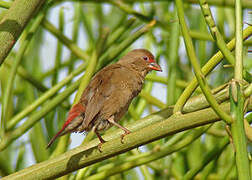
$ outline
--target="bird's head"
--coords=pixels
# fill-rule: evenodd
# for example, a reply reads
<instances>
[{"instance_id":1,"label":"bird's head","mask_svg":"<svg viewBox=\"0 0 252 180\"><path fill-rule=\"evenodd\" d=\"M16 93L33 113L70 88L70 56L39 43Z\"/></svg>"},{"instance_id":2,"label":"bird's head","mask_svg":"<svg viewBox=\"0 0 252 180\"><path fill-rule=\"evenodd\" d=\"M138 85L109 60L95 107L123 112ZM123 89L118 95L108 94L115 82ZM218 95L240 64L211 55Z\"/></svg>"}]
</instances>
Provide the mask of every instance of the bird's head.
<instances>
[{"instance_id":1,"label":"bird's head","mask_svg":"<svg viewBox=\"0 0 252 180\"><path fill-rule=\"evenodd\" d=\"M136 49L131 51L118 61L118 63L129 67L141 72L146 72L145 74L152 70L158 71L162 71L161 67L157 64L154 57L152 53L145 49Z\"/></svg>"}]
</instances>

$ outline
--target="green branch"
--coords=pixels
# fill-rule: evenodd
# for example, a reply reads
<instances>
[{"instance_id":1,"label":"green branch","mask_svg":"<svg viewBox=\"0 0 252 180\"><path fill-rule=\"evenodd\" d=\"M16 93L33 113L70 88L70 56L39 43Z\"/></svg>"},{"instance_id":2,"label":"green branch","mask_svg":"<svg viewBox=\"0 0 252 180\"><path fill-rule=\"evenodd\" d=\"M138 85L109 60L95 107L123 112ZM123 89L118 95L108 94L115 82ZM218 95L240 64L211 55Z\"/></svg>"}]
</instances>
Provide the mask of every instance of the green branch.
<instances>
[{"instance_id":1,"label":"green branch","mask_svg":"<svg viewBox=\"0 0 252 180\"><path fill-rule=\"evenodd\" d=\"M231 116L232 116L234 120L231 124L231 128L232 138L234 143L235 153L236 165L239 179L250 180L250 172L248 155L246 137L244 127L244 115L243 111L244 107L244 99L240 85L237 82L233 81L229 88L230 100L230 106Z\"/></svg>"},{"instance_id":2,"label":"green branch","mask_svg":"<svg viewBox=\"0 0 252 180\"><path fill-rule=\"evenodd\" d=\"M20 64L24 54L27 48L30 43L33 36L37 30L44 16L43 12L36 17L35 21L32 25L29 30L24 32L23 37L24 40L22 42L18 52L15 58L14 64L13 65L11 69L10 76L8 79L7 86L5 92L3 106L2 117L3 121L0 121L4 124L1 124L3 132L6 128L6 124L5 120L7 120L6 116L8 113L9 112L8 107L9 102L11 102L11 95L13 91L14 82L19 64Z\"/></svg>"},{"instance_id":3,"label":"green branch","mask_svg":"<svg viewBox=\"0 0 252 180\"><path fill-rule=\"evenodd\" d=\"M156 150L154 149L147 152L132 156L121 159L113 163L108 164L108 167L103 167L95 174L88 177L85 177L85 179L90 180L105 179L111 176L116 174L133 168L139 166L152 162L158 159L162 158L171 154L178 151L194 142L197 139L207 130L208 130L210 126L206 126L196 130L192 130L192 132L187 132L183 135L183 139L182 139L176 143L175 144L173 138L168 141L163 145Z\"/></svg>"},{"instance_id":4,"label":"green branch","mask_svg":"<svg viewBox=\"0 0 252 180\"><path fill-rule=\"evenodd\" d=\"M223 37L217 27L212 16L211 10L210 9L206 1L207 0L200 0L200 6L206 22L208 26L212 36L216 42L217 45L222 53L225 57L228 62L233 65L235 64L235 58L234 56L228 48L225 42ZM251 78L251 77L250 73L245 70L244 69L245 79L250 82ZM241 31L240 36L239 43L242 47L243 40L242 39L242 29L240 29ZM240 75L242 76L243 69L239 68L241 70ZM240 53L235 53L237 57L237 55L241 56ZM240 48L238 48L239 49L238 52L242 52ZM237 46L237 40L236 42L236 46ZM236 47L235 52L237 49Z\"/></svg>"},{"instance_id":5,"label":"green branch","mask_svg":"<svg viewBox=\"0 0 252 180\"><path fill-rule=\"evenodd\" d=\"M89 55L80 48L71 40L61 33L55 26L45 19L44 19L42 23L43 27L46 29L58 38L63 44L69 48L69 50L79 58L83 60L87 60L89 59Z\"/></svg>"},{"instance_id":6,"label":"green branch","mask_svg":"<svg viewBox=\"0 0 252 180\"><path fill-rule=\"evenodd\" d=\"M206 153L200 163L199 161L196 166L188 171L183 178L183 180L187 180L194 179L194 178L197 174L199 172L206 167L206 165L212 161L213 160L220 156L220 155L229 143L229 141L228 137L225 137L225 138L221 140L220 144L218 144L214 146Z\"/></svg>"},{"instance_id":7,"label":"green branch","mask_svg":"<svg viewBox=\"0 0 252 180\"><path fill-rule=\"evenodd\" d=\"M74 71L65 78L60 82L51 88L47 91L41 96L26 108L12 118L7 125L7 129L12 129L16 124L30 113L34 111L34 110L46 101L51 97L56 94L59 90L69 82L76 76L82 72L86 67L86 63L84 63L81 65Z\"/></svg>"},{"instance_id":8,"label":"green branch","mask_svg":"<svg viewBox=\"0 0 252 180\"><path fill-rule=\"evenodd\" d=\"M233 0L207 0L208 4L218 6L223 6L234 7L235 5ZM122 0L123 2L128 3L140 3L147 2L151 3L156 2L167 2L167 0ZM71 1L86 2L104 3L110 3L111 0L57 0L57 2ZM242 7L245 8L252 8L252 2L249 0L242 0ZM198 0L184 0L184 3L198 4ZM170 0L168 1L172 1L174 0Z\"/></svg>"},{"instance_id":9,"label":"green branch","mask_svg":"<svg viewBox=\"0 0 252 180\"><path fill-rule=\"evenodd\" d=\"M142 121L150 122L154 118L153 114L126 127L134 132L124 137L124 143L121 143L120 134L121 136L122 131L118 129L103 137L109 142L104 143L101 148L102 152L99 151L97 147L99 141L97 138L94 140L89 142L88 144L82 145L54 158L32 166L15 173L2 179L9 179L7 178L18 179L36 179L42 177L46 179L59 177L66 174L108 158L135 148L147 143L151 142L176 133L184 130L200 126L210 123L216 122L219 118L211 108L206 109L202 110L196 112L171 116L170 118L164 120L160 113L156 113L162 121L151 124L151 125L140 128L135 125ZM220 107L227 112L229 108L229 104L225 104ZM139 130L135 131L137 127Z\"/></svg>"},{"instance_id":10,"label":"green branch","mask_svg":"<svg viewBox=\"0 0 252 180\"><path fill-rule=\"evenodd\" d=\"M182 109L185 103L186 102L197 87L198 85L197 79L196 78L192 78L194 79L192 80L179 98L175 105L174 110L174 112L180 112ZM223 57L223 55L219 50L215 55L210 58L207 63L203 66L202 71L202 72L205 76L209 74L221 61ZM252 26L248 26L243 32L243 40L245 40L251 36L252 34ZM235 39L232 39L227 45L227 46L229 50L233 50L235 46Z\"/></svg>"},{"instance_id":11,"label":"green branch","mask_svg":"<svg viewBox=\"0 0 252 180\"><path fill-rule=\"evenodd\" d=\"M235 153L236 165L238 174L238 178L244 180L249 180L251 179L249 162L248 155L246 138L244 126L244 98L242 90L243 71L243 54L242 31L243 24L242 19L242 13L241 2L240 0L236 0L235 7L235 36L236 40L235 59L234 75L234 79L231 83L230 88L230 104L231 114L234 121L231 125L231 131L235 149Z\"/></svg>"},{"instance_id":12,"label":"green branch","mask_svg":"<svg viewBox=\"0 0 252 180\"><path fill-rule=\"evenodd\" d=\"M218 115L224 120L228 123L230 123L232 122L232 118L221 109L218 103L212 94L205 78L203 73L202 72L196 56L194 48L191 37L190 37L189 33L184 17L184 13L182 0L175 0L178 13L178 15L180 23L181 30L184 38L186 48L189 59L192 65L195 72L195 75L202 90L206 98L211 106Z\"/></svg>"},{"instance_id":13,"label":"green branch","mask_svg":"<svg viewBox=\"0 0 252 180\"><path fill-rule=\"evenodd\" d=\"M144 22L148 23L149 22L154 19L152 16L147 16L141 13L136 11L131 7L127 4L121 0L109 0L109 2L117 7L123 11L127 14L130 14L143 21ZM155 19L157 27L158 26L161 27L165 30L167 30L168 26L168 24L165 24L165 23Z\"/></svg>"},{"instance_id":14,"label":"green branch","mask_svg":"<svg viewBox=\"0 0 252 180\"><path fill-rule=\"evenodd\" d=\"M34 17L39 8L45 3L45 0L19 0L12 3L10 8L1 20L0 23L0 65L2 64L12 48L15 44L22 32L26 25L30 20L33 16Z\"/></svg>"}]
</instances>

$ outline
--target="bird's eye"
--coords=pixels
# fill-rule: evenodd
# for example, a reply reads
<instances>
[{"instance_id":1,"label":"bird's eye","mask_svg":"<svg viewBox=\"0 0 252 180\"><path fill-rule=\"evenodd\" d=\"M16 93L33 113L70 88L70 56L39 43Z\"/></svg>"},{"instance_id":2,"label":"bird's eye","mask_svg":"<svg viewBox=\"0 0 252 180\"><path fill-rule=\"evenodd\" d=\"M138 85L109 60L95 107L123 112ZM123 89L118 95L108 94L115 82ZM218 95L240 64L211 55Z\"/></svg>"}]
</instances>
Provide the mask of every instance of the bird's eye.
<instances>
[{"instance_id":1,"label":"bird's eye","mask_svg":"<svg viewBox=\"0 0 252 180\"><path fill-rule=\"evenodd\" d=\"M149 57L145 56L142 58L146 61L149 59L147 58Z\"/></svg>"}]
</instances>

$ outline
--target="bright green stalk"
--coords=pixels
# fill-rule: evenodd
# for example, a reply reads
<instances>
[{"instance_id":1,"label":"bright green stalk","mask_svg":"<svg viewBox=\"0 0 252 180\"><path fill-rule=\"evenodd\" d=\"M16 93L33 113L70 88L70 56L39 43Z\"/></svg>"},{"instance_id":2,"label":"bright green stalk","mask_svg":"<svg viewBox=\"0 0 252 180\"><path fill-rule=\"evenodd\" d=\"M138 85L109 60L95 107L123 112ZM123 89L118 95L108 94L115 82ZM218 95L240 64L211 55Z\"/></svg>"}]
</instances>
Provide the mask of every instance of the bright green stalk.
<instances>
[{"instance_id":1,"label":"bright green stalk","mask_svg":"<svg viewBox=\"0 0 252 180\"><path fill-rule=\"evenodd\" d=\"M211 173L212 172L213 172L215 168L218 164L217 165L218 161L217 160L219 159L216 159L212 161L207 165L206 166L201 172L200 177L201 175L201 180L208 180Z\"/></svg>"},{"instance_id":2,"label":"bright green stalk","mask_svg":"<svg viewBox=\"0 0 252 180\"><path fill-rule=\"evenodd\" d=\"M231 157L230 164L228 164L228 166L222 174L221 173L220 180L225 180L229 178L228 176L231 174L231 170L233 169L235 164L234 157Z\"/></svg>"},{"instance_id":3,"label":"bright green stalk","mask_svg":"<svg viewBox=\"0 0 252 180\"><path fill-rule=\"evenodd\" d=\"M198 46L198 56L200 61L200 65L201 67L206 63L207 59L207 42L202 40L200 40L197 42ZM199 24L200 34L206 34L208 35L207 29L205 25L205 21L203 16L200 16ZM193 38L194 38L191 34L191 30L190 32L190 36Z\"/></svg>"},{"instance_id":4,"label":"bright green stalk","mask_svg":"<svg viewBox=\"0 0 252 180\"><path fill-rule=\"evenodd\" d=\"M80 6L82 7L80 11L80 17L86 33L87 34L88 42L88 43L90 46L91 48L93 45L95 40L94 39L93 31L92 26L92 25L89 18L90 18L90 13L88 11L87 7L84 7ZM83 13L86 12L88 13ZM91 16L92 18L92 15Z\"/></svg>"},{"instance_id":5,"label":"bright green stalk","mask_svg":"<svg viewBox=\"0 0 252 180\"><path fill-rule=\"evenodd\" d=\"M0 65L2 64L17 40L21 34L26 25L30 20L36 14L37 10L41 8L41 7L45 2L45 0L28 0L30 1L23 0L19 0L12 3L10 8L1 20L0 25Z\"/></svg>"},{"instance_id":6,"label":"bright green stalk","mask_svg":"<svg viewBox=\"0 0 252 180\"><path fill-rule=\"evenodd\" d=\"M41 74L39 75L38 79L43 80L49 76L50 76L54 73L55 69L55 67L51 67L53 68L47 70ZM69 66L72 62L70 58L66 60L65 60L60 64L60 68L63 68ZM23 76L23 72L20 71L19 75L25 79L27 79L30 83L29 79L26 78L27 75L24 74Z\"/></svg>"},{"instance_id":7,"label":"bright green stalk","mask_svg":"<svg viewBox=\"0 0 252 180\"><path fill-rule=\"evenodd\" d=\"M235 2L234 1L218 0L207 0L208 4L211 5L220 6L229 7L233 7L235 6ZM242 7L245 8L252 8L252 2L249 0L242 0ZM188 2L193 4L197 4L199 3L198 0L185 0L188 1Z\"/></svg>"},{"instance_id":8,"label":"bright green stalk","mask_svg":"<svg viewBox=\"0 0 252 180\"><path fill-rule=\"evenodd\" d=\"M57 106L63 101L76 90L79 85L80 81L81 80L79 80L72 84L61 93L59 94L54 98L46 103L40 110L35 113L34 113L20 126L14 130L4 136L0 143L0 151L2 151L4 149L11 143L22 135L28 130L37 122L49 112Z\"/></svg>"},{"instance_id":9,"label":"bright green stalk","mask_svg":"<svg viewBox=\"0 0 252 180\"><path fill-rule=\"evenodd\" d=\"M236 43L235 54L235 63L234 74L234 78L239 81L242 81L243 79L243 72L242 74L243 68L243 43L242 36L243 24L242 15L241 0L236 0L235 7L235 15L236 21L235 25L236 29L235 34Z\"/></svg>"},{"instance_id":10,"label":"bright green stalk","mask_svg":"<svg viewBox=\"0 0 252 180\"><path fill-rule=\"evenodd\" d=\"M244 91L244 95L245 97L249 97L252 93L252 82Z\"/></svg>"},{"instance_id":11,"label":"bright green stalk","mask_svg":"<svg viewBox=\"0 0 252 180\"><path fill-rule=\"evenodd\" d=\"M85 72L84 76L82 78L80 86L74 100L74 103L72 104L76 104L80 99L82 94L89 82L91 78L94 73L96 66L97 60L98 56L97 58L97 54L95 51L92 55L91 61L89 61L89 63Z\"/></svg>"},{"instance_id":12,"label":"bright green stalk","mask_svg":"<svg viewBox=\"0 0 252 180\"><path fill-rule=\"evenodd\" d=\"M0 3L0 7L3 8L9 9L11 4L10 2L6 2L1 0Z\"/></svg>"},{"instance_id":13,"label":"bright green stalk","mask_svg":"<svg viewBox=\"0 0 252 180\"><path fill-rule=\"evenodd\" d=\"M248 157L246 137L244 127L244 111L243 113L244 105L244 97L242 91L242 87L240 82L243 80L243 54L242 31L242 13L241 2L240 0L236 0L235 7L235 14L236 20L235 31L236 39L235 60L234 79L231 83L230 90L230 106L232 118L235 119L231 125L231 131L233 139L236 154L235 152L236 165L238 174L238 178L244 180L251 180L249 161Z\"/></svg>"},{"instance_id":14,"label":"bright green stalk","mask_svg":"<svg viewBox=\"0 0 252 180\"><path fill-rule=\"evenodd\" d=\"M55 86L50 89L40 97L36 100L29 106L19 113L12 118L7 125L7 129L11 129L21 120L30 113L32 112L49 98L56 94L60 89L73 79L73 78L84 70L86 66L85 62L84 64L81 65L74 71L64 79L60 82L55 85Z\"/></svg>"},{"instance_id":15,"label":"bright green stalk","mask_svg":"<svg viewBox=\"0 0 252 180\"><path fill-rule=\"evenodd\" d=\"M140 98L138 102L137 103L134 108L134 112L138 118L136 119L139 119L139 116L140 118L147 104L147 99L144 98ZM149 82L145 83L145 85L142 91L143 93L143 91L151 93L152 88L153 84L152 82ZM163 103L161 101L161 105L160 103L161 107ZM155 101L156 97L155 99L151 99ZM132 106L134 105L130 106L130 109ZM158 101L160 102L159 99ZM155 105L155 102L154 103Z\"/></svg>"},{"instance_id":16,"label":"bright green stalk","mask_svg":"<svg viewBox=\"0 0 252 180\"><path fill-rule=\"evenodd\" d=\"M72 33L72 41L75 43L77 43L78 39L79 32L80 26L80 14L82 10L81 8L81 4L79 3L75 3L74 6L74 20L72 28L73 28ZM68 74L70 74L73 70L74 66L74 62L76 59L75 55L71 52L70 59L71 63L68 64Z\"/></svg>"},{"instance_id":17,"label":"bright green stalk","mask_svg":"<svg viewBox=\"0 0 252 180\"><path fill-rule=\"evenodd\" d=\"M29 133L30 140L30 144L32 148L32 151L34 155L34 157L37 163L40 162L47 160L49 157L49 152L45 147L47 142L46 142L43 130L42 124L40 122L35 125L34 125L32 129Z\"/></svg>"},{"instance_id":18,"label":"bright green stalk","mask_svg":"<svg viewBox=\"0 0 252 180\"><path fill-rule=\"evenodd\" d=\"M152 174L150 172L145 164L141 164L143 165L139 166L141 172L145 180L154 180L154 178ZM130 151L133 153L133 157L134 155L137 156L142 154L136 149L134 149ZM121 173L124 172L123 170ZM108 178L108 175L107 176ZM88 180L88 177L87 178Z\"/></svg>"},{"instance_id":19,"label":"bright green stalk","mask_svg":"<svg viewBox=\"0 0 252 180\"><path fill-rule=\"evenodd\" d=\"M207 0L200 0L200 5L202 12L209 27L209 29L213 38L215 39L217 45L221 51L222 53L229 62L230 64L234 64L235 63L235 59L233 55L229 49L228 48L225 42L223 37L219 31L214 21L212 16L211 11L206 1ZM245 77L245 79L249 81L250 83L251 76L249 72L244 71ZM242 42L242 29L240 29L241 31L240 36L239 43L242 47L243 40ZM236 53L236 57L237 55L242 56L239 54L241 53ZM236 40L236 46L238 42ZM240 73L242 77L242 72L240 72ZM235 51L238 49L236 47ZM242 71L243 71L243 69L239 69ZM238 51L241 52L243 51ZM239 66L241 66L240 64ZM236 17L237 19L237 16Z\"/></svg>"},{"instance_id":20,"label":"bright green stalk","mask_svg":"<svg viewBox=\"0 0 252 180\"><path fill-rule=\"evenodd\" d=\"M148 102L151 104L152 104L160 108L161 109L165 108L166 106L167 105L163 103L163 102L152 96L148 93L143 90L142 90L140 94L138 95L143 98Z\"/></svg>"},{"instance_id":21,"label":"bright green stalk","mask_svg":"<svg viewBox=\"0 0 252 180\"><path fill-rule=\"evenodd\" d=\"M126 22L126 23L116 29L115 30L108 38L107 43L106 49L114 44L127 30L131 28L134 23L136 22L136 18L131 18L127 21Z\"/></svg>"},{"instance_id":22,"label":"bright green stalk","mask_svg":"<svg viewBox=\"0 0 252 180\"><path fill-rule=\"evenodd\" d=\"M168 76L167 87L167 105L170 105L175 104L176 100L176 95L175 97L176 92L176 88L177 70L178 54L180 32L179 27L179 23L178 21L172 23L171 33L169 41L169 49L166 53L168 54L168 60L169 68L168 72L169 72ZM177 13L175 9L174 11L173 18L176 19L177 17Z\"/></svg>"},{"instance_id":23,"label":"bright green stalk","mask_svg":"<svg viewBox=\"0 0 252 180\"><path fill-rule=\"evenodd\" d=\"M86 177L87 180L104 179L108 178L108 177L121 172L125 171L143 164L147 164L148 163L169 155L180 150L184 147L192 143L193 142L203 134L209 127L210 126L206 127L203 127L197 130L193 130L192 133L187 133L188 135L186 136L181 140L175 144L173 142L169 141L165 144L157 151L154 150L136 155L128 157L126 157L120 160L120 161L109 165L113 167L111 167L107 168L102 171L100 171L94 175L90 176L91 177Z\"/></svg>"},{"instance_id":24,"label":"bright green stalk","mask_svg":"<svg viewBox=\"0 0 252 180\"><path fill-rule=\"evenodd\" d=\"M16 177L19 173L19 178L26 176L26 178L36 178L36 176L41 177L42 173L45 178L49 177L53 178L83 167L99 161L107 157L129 150L129 147L134 148L148 142L148 144L151 140L156 140L167 135L187 129L206 124L215 122L220 119L211 108L201 110L196 112L171 116L172 112L172 108L169 107L161 111L134 122L126 127L134 132L124 138L124 142L122 145L120 136L122 132L118 129L108 134L104 134L104 138L109 141L102 146L102 154L95 147L99 142L98 138L84 145L69 151L64 154L50 160L23 170L16 174L12 174L12 177ZM35 119L26 121L25 124L20 133L16 132L0 143L0 149L5 148L9 143L24 133L22 131L30 127L53 107L57 106L58 102L63 99L74 90L69 87L55 99L52 100L47 106L40 110L39 118L37 114ZM229 107L228 103L221 106L223 110L228 111ZM71 88L78 88L78 82L74 83ZM251 110L252 106L250 103L247 110ZM163 119L169 117L167 120ZM194 106L193 104L188 106Z\"/></svg>"},{"instance_id":25,"label":"bright green stalk","mask_svg":"<svg viewBox=\"0 0 252 180\"><path fill-rule=\"evenodd\" d=\"M16 162L15 171L19 171L19 170L23 169L23 166L25 158L25 144L21 144L19 148L18 155Z\"/></svg>"},{"instance_id":26,"label":"bright green stalk","mask_svg":"<svg viewBox=\"0 0 252 180\"><path fill-rule=\"evenodd\" d=\"M182 94L179 98L174 107L174 111L175 113L181 111L185 103L194 91L198 85L197 79L195 77L189 84ZM207 63L203 66L202 71L204 75L208 75L214 68L214 67L218 65L222 59L223 57L222 53L220 51L210 58ZM252 34L252 26L248 26L243 32L243 38L244 40L251 36ZM235 39L232 39L227 45L230 50L234 49L235 45Z\"/></svg>"},{"instance_id":27,"label":"bright green stalk","mask_svg":"<svg viewBox=\"0 0 252 180\"><path fill-rule=\"evenodd\" d=\"M244 120L243 113L244 98L242 94L241 89L238 83L234 82L233 82L230 87L230 96L231 114L234 120L232 124L231 123L231 128L232 138L234 143L235 149L236 155L235 153L236 165L239 179L250 180L250 172L248 156L246 141L246 137L244 129L244 125L243 120Z\"/></svg>"},{"instance_id":28,"label":"bright green stalk","mask_svg":"<svg viewBox=\"0 0 252 180\"><path fill-rule=\"evenodd\" d=\"M58 78L60 65L62 60L62 51L63 47L61 42L58 39L57 41L57 45L55 61L55 66L54 64L55 69L52 79L52 83L51 83L53 87L57 82L58 80ZM59 24L59 30L62 34L64 31L64 9L62 8L60 8L59 15L59 20L58 18Z\"/></svg>"},{"instance_id":29,"label":"bright green stalk","mask_svg":"<svg viewBox=\"0 0 252 180\"><path fill-rule=\"evenodd\" d=\"M147 16L141 13L136 11L131 7L127 4L121 0L110 0L110 3L121 9L123 11L128 14L131 14L137 18L147 23L153 20L153 17L149 16ZM156 21L156 25L161 27L165 29L167 29L167 24L165 24L165 23L158 20L154 20Z\"/></svg>"},{"instance_id":30,"label":"bright green stalk","mask_svg":"<svg viewBox=\"0 0 252 180\"><path fill-rule=\"evenodd\" d=\"M190 36L194 39L205 41L215 41L209 33L198 31L194 30L190 30L189 35L190 33ZM244 42L244 45L249 46L252 44L252 41L250 40L248 40ZM230 15L229 13L228 15Z\"/></svg>"},{"instance_id":31,"label":"bright green stalk","mask_svg":"<svg viewBox=\"0 0 252 180\"><path fill-rule=\"evenodd\" d=\"M30 73L24 68L20 65L19 66L17 70L17 74L21 77L27 81L35 87L40 91L43 92L47 90L48 88L41 83L41 82L31 75L31 73ZM7 67L9 68L12 68L13 65L8 61L4 61L6 62L2 65Z\"/></svg>"},{"instance_id":32,"label":"bright green stalk","mask_svg":"<svg viewBox=\"0 0 252 180\"><path fill-rule=\"evenodd\" d=\"M47 29L49 31L60 40L63 44L69 48L69 50L79 58L86 61L89 59L89 55L76 45L73 41L69 39L58 30L55 26L45 19L44 19L42 23L43 27Z\"/></svg>"},{"instance_id":33,"label":"bright green stalk","mask_svg":"<svg viewBox=\"0 0 252 180\"><path fill-rule=\"evenodd\" d=\"M150 74L148 74L145 79L150 81L159 82L157 83L167 84L168 78L162 76L158 76L152 73ZM175 84L176 82L176 86L183 89L187 87L188 85L189 84L185 81L178 79L176 79ZM201 90L200 89L196 89L197 92L201 92Z\"/></svg>"},{"instance_id":34,"label":"bright green stalk","mask_svg":"<svg viewBox=\"0 0 252 180\"><path fill-rule=\"evenodd\" d=\"M196 166L193 169L189 170L183 178L183 180L187 180L192 179L196 176L198 172L202 170L207 164L219 156L221 156L220 155L229 143L229 139L227 137L223 139L220 144L215 146L208 152L206 153L201 162L197 162Z\"/></svg>"},{"instance_id":35,"label":"bright green stalk","mask_svg":"<svg viewBox=\"0 0 252 180\"><path fill-rule=\"evenodd\" d=\"M171 116L170 118L143 128L128 135L124 139L124 143L121 143L121 130L117 130L110 134L110 138L107 137L106 140L110 139L108 142L104 143L101 149L102 153L96 148L99 142L98 138L94 140L87 144L80 146L52 159L35 165L21 171L17 173L12 174L9 178L15 179L15 177L24 178L33 179L40 176L42 173L44 178L55 178L63 175L73 171L80 168L90 165L101 160L126 151L128 150L160 138L186 129L216 121L218 118L214 112L210 108L191 113L183 115ZM150 161L150 160L163 157L163 155L166 155L166 152L161 152L163 153L155 156L148 156L146 160ZM227 110L228 105L222 108ZM171 147L168 147L168 150L171 150ZM134 124L139 123L137 120ZM136 127L132 123L132 127ZM134 161L133 165L136 163Z\"/></svg>"},{"instance_id":36,"label":"bright green stalk","mask_svg":"<svg viewBox=\"0 0 252 180\"><path fill-rule=\"evenodd\" d=\"M8 105L11 100L11 95L13 91L14 80L17 72L18 67L21 62L23 56L34 34L37 30L44 16L43 12L39 15L38 15L35 21L32 25L28 32L25 33L23 39L24 37L24 41L22 43L15 60L14 63L14 65L12 66L10 75L7 86L5 92L3 107L2 112L2 118L1 125L2 129L0 129L4 132L7 127L5 126L7 126L5 121L7 120L6 117L6 116L8 112Z\"/></svg>"},{"instance_id":37,"label":"bright green stalk","mask_svg":"<svg viewBox=\"0 0 252 180\"><path fill-rule=\"evenodd\" d=\"M211 5L217 6L221 6L234 7L234 1L220 0L208 0L208 3ZM142 3L147 2L151 3L156 2L163 2L163 1L167 2L167 0L127 0L123 0L126 1L128 3ZM75 0L74 1L84 2L88 2L105 3L109 3L112 1L110 0ZM242 7L245 8L252 8L252 2L249 0L242 0ZM197 4L198 4L198 0L184 0L184 3ZM68 1L70 0L57 0L57 2L61 2Z\"/></svg>"},{"instance_id":38,"label":"bright green stalk","mask_svg":"<svg viewBox=\"0 0 252 180\"><path fill-rule=\"evenodd\" d=\"M198 62L193 45L184 17L184 13L182 0L175 0L178 13L179 21L180 21L181 29L184 39L188 56L194 69L195 73L195 75L202 90L206 98L211 106L214 110L226 123L230 123L232 122L232 118L226 113L221 109L218 103L212 94L205 78L198 63Z\"/></svg>"}]
</instances>

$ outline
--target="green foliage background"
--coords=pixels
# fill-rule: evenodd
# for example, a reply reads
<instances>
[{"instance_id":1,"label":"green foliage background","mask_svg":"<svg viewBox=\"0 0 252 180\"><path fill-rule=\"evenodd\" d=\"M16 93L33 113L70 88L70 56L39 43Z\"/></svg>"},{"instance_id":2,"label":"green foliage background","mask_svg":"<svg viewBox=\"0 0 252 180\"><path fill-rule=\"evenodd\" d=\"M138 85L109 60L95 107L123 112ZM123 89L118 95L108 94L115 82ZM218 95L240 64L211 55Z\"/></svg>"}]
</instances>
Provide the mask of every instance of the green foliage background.
<instances>
[{"instance_id":1,"label":"green foliage background","mask_svg":"<svg viewBox=\"0 0 252 180\"><path fill-rule=\"evenodd\" d=\"M65 35L68 6L61 7L58 14L58 24L53 24L50 20L54 15L52 9L63 4L64 0L50 1L27 0L5 1L0 0L0 74L1 86L0 176L8 179L143 179L250 179L251 169L251 150L252 130L249 125L252 121L252 103L251 99L252 89L251 77L252 63L252 21L252 0L223 1L219 0L176 0L172 1L152 0L97 0L93 1L81 0L66 4L74 9L71 37ZM162 69L166 72L157 74L153 72L147 76L144 88L140 94L131 104L128 112L120 123L134 132L126 136L123 145L120 140L121 130L114 127L105 132L104 139L109 141L102 146L102 153L97 150L98 141L91 131L80 146L71 150L68 148L71 140L69 135L63 136L49 149L45 148L49 140L61 127L72 104L76 103L95 72L108 64L116 61L127 52L135 47L149 49L155 52L156 60L162 63ZM45 32L49 32L57 41L56 52L53 56L53 68L45 69L48 55L42 54L45 38ZM157 84L162 84L168 94L160 99L157 91L152 91ZM27 168L27 153L34 158L35 165ZM70 52L66 59L63 55L63 47L67 48ZM74 101L68 97L77 91ZM29 141L22 141L25 133ZM85 42L80 41L80 36L85 36ZM144 112L148 113L148 117L142 118ZM12 48L18 38L17 47ZM30 144L32 151L27 151ZM62 72L66 72L62 80Z\"/></svg>"}]
</instances>

